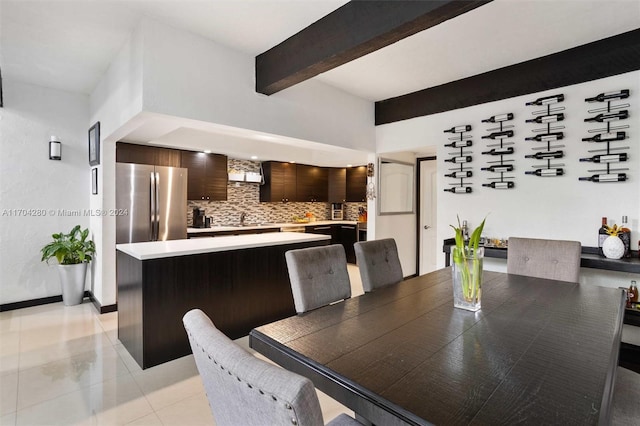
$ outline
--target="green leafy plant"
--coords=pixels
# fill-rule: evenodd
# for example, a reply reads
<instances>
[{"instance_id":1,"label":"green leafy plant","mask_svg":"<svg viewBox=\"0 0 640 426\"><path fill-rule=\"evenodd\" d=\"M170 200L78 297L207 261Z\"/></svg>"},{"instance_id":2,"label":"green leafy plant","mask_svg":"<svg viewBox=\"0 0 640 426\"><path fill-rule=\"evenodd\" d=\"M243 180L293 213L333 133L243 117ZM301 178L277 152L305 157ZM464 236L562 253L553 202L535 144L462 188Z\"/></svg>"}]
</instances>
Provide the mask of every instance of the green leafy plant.
<instances>
[{"instance_id":1,"label":"green leafy plant","mask_svg":"<svg viewBox=\"0 0 640 426\"><path fill-rule=\"evenodd\" d=\"M452 256L454 264L460 272L461 278L462 294L465 301L472 302L479 300L481 288L481 261L477 256L480 238L485 224L486 216L481 223L472 233L468 241L465 246L463 227L460 224L460 220L458 215L458 227L450 225L455 231L455 245Z\"/></svg>"},{"instance_id":2,"label":"green leafy plant","mask_svg":"<svg viewBox=\"0 0 640 426\"><path fill-rule=\"evenodd\" d=\"M81 230L80 225L76 225L68 234L60 233L52 234L53 241L44 246L41 250L42 256L41 261L49 261L50 258L55 257L61 265L66 265L77 264L85 262L90 262L95 252L95 245L93 241L87 239L89 233L88 229Z\"/></svg>"}]
</instances>

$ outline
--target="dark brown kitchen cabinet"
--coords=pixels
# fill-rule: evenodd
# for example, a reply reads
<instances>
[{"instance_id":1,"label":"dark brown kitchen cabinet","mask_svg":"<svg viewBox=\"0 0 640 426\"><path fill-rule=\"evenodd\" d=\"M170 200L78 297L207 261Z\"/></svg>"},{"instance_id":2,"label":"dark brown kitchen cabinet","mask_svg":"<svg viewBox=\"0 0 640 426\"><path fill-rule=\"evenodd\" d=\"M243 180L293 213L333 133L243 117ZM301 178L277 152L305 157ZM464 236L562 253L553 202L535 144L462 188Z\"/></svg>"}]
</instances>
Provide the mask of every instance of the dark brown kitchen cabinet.
<instances>
[{"instance_id":1,"label":"dark brown kitchen cabinet","mask_svg":"<svg viewBox=\"0 0 640 426\"><path fill-rule=\"evenodd\" d=\"M296 201L297 196L296 192L297 170L296 164L290 163L276 162L271 161L262 163L263 173L265 184L260 186L260 202L291 202Z\"/></svg>"},{"instance_id":2,"label":"dark brown kitchen cabinet","mask_svg":"<svg viewBox=\"0 0 640 426\"><path fill-rule=\"evenodd\" d=\"M339 237L339 242L343 245L348 263L356 264L355 252L354 248L354 244L358 241L357 236L357 225L342 224L337 226L341 227L340 228L338 233Z\"/></svg>"},{"instance_id":3,"label":"dark brown kitchen cabinet","mask_svg":"<svg viewBox=\"0 0 640 426\"><path fill-rule=\"evenodd\" d=\"M227 200L227 183L228 179L227 168L227 156L219 154L209 154L200 152L186 151L181 151L181 167L188 169L187 197L189 200L223 201Z\"/></svg>"},{"instance_id":4,"label":"dark brown kitchen cabinet","mask_svg":"<svg viewBox=\"0 0 640 426\"><path fill-rule=\"evenodd\" d=\"M309 225L305 226L305 233L319 234L331 236L330 244L340 244L339 237L339 233L340 229L338 225L333 225L329 224L327 225Z\"/></svg>"},{"instance_id":5,"label":"dark brown kitchen cabinet","mask_svg":"<svg viewBox=\"0 0 640 426\"><path fill-rule=\"evenodd\" d=\"M304 165L299 164L296 168L296 201L305 202L327 202L328 198L328 169L323 167Z\"/></svg>"},{"instance_id":6,"label":"dark brown kitchen cabinet","mask_svg":"<svg viewBox=\"0 0 640 426\"><path fill-rule=\"evenodd\" d=\"M367 171L367 166L357 166L357 167L346 168L346 202L362 202L366 201Z\"/></svg>"},{"instance_id":7,"label":"dark brown kitchen cabinet","mask_svg":"<svg viewBox=\"0 0 640 426\"><path fill-rule=\"evenodd\" d=\"M328 168L328 202L333 203L342 203L346 202L346 168Z\"/></svg>"},{"instance_id":8,"label":"dark brown kitchen cabinet","mask_svg":"<svg viewBox=\"0 0 640 426\"><path fill-rule=\"evenodd\" d=\"M161 166L176 167L181 167L181 151L176 149L164 148L159 147L118 142L116 145L116 162L125 163L145 164Z\"/></svg>"}]
</instances>

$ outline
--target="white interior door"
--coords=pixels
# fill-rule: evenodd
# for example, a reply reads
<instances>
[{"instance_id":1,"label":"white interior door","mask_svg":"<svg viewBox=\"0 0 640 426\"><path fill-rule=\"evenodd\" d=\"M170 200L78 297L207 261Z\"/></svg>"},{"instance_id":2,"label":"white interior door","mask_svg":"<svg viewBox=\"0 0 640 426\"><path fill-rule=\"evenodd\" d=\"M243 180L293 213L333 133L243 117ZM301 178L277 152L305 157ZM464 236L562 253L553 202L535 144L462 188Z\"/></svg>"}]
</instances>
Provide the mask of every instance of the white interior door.
<instances>
[{"instance_id":1,"label":"white interior door","mask_svg":"<svg viewBox=\"0 0 640 426\"><path fill-rule=\"evenodd\" d=\"M437 167L437 160L420 160L420 204L420 257L419 274L422 275L437 269L437 265L438 245L436 232L437 228Z\"/></svg>"}]
</instances>

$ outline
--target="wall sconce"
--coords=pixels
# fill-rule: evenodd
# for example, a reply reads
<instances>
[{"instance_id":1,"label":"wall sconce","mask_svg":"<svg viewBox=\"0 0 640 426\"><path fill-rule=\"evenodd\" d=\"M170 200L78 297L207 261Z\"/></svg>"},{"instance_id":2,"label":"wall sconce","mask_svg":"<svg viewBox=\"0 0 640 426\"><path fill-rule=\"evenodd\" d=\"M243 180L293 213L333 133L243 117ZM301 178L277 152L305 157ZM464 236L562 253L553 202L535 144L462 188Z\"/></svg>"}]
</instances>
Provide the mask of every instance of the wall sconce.
<instances>
[{"instance_id":1,"label":"wall sconce","mask_svg":"<svg viewBox=\"0 0 640 426\"><path fill-rule=\"evenodd\" d=\"M61 143L56 136L52 136L50 137L49 148L49 159L52 160L61 160Z\"/></svg>"}]
</instances>

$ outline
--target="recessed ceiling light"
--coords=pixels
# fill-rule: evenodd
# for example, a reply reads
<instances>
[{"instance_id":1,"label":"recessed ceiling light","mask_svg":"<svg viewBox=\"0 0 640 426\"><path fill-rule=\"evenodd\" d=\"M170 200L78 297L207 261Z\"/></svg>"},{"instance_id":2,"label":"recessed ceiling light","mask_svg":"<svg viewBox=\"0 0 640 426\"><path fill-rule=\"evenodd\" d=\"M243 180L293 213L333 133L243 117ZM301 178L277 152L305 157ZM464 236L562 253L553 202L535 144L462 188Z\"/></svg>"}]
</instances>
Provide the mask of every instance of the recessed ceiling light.
<instances>
[{"instance_id":1,"label":"recessed ceiling light","mask_svg":"<svg viewBox=\"0 0 640 426\"><path fill-rule=\"evenodd\" d=\"M352 167L352 164L347 164L346 167Z\"/></svg>"},{"instance_id":2,"label":"recessed ceiling light","mask_svg":"<svg viewBox=\"0 0 640 426\"><path fill-rule=\"evenodd\" d=\"M289 163L293 163L292 164L297 162L295 161L289 161Z\"/></svg>"},{"instance_id":3,"label":"recessed ceiling light","mask_svg":"<svg viewBox=\"0 0 640 426\"><path fill-rule=\"evenodd\" d=\"M259 159L258 158L258 156L254 155L253 154L250 158L253 160Z\"/></svg>"},{"instance_id":4,"label":"recessed ceiling light","mask_svg":"<svg viewBox=\"0 0 640 426\"><path fill-rule=\"evenodd\" d=\"M208 154L212 152L211 150L204 150L203 152L206 154Z\"/></svg>"}]
</instances>

